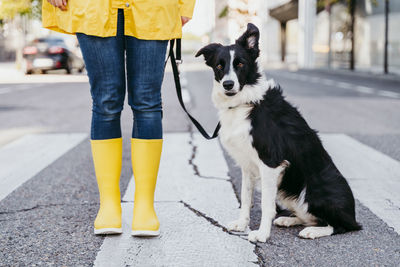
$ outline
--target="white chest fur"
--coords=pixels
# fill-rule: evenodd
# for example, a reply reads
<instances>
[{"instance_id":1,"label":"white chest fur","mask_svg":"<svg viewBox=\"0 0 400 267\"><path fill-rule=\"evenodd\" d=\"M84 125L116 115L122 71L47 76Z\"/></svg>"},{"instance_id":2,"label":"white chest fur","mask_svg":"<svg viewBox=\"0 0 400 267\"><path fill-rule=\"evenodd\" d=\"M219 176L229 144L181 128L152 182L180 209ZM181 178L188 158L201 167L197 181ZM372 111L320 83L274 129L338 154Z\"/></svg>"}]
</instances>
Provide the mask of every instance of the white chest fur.
<instances>
[{"instance_id":1,"label":"white chest fur","mask_svg":"<svg viewBox=\"0 0 400 267\"><path fill-rule=\"evenodd\" d=\"M231 97L225 95L225 90L219 82L215 81L212 94L212 99L215 106L219 111L219 116L221 123L220 138L223 146L239 165L243 168L256 169L260 163L260 160L256 151L252 145L252 136L250 135L251 127L251 123L248 117L250 112L251 112L252 106L246 103L256 103L262 100L268 88L274 85L274 80L266 80L263 75L259 80L257 84L249 86L247 85L242 88L235 96Z\"/></svg>"},{"instance_id":2,"label":"white chest fur","mask_svg":"<svg viewBox=\"0 0 400 267\"><path fill-rule=\"evenodd\" d=\"M258 161L258 156L255 150L252 145L252 138L250 134L251 127L251 123L248 117L251 107L248 105L244 105L230 109L219 110L219 115L222 126L220 132L220 138L221 142L224 147L228 152L241 167L245 167L257 163L254 161Z\"/></svg>"}]
</instances>

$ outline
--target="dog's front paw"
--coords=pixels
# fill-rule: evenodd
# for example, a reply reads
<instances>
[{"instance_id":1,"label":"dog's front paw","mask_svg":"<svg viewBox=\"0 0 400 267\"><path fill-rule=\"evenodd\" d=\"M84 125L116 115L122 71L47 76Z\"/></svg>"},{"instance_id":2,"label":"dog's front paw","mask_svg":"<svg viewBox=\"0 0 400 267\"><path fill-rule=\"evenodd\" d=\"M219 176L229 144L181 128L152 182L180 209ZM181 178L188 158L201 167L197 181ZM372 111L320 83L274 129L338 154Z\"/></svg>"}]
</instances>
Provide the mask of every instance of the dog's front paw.
<instances>
[{"instance_id":1,"label":"dog's front paw","mask_svg":"<svg viewBox=\"0 0 400 267\"><path fill-rule=\"evenodd\" d=\"M267 231L256 230L254 231L249 232L248 236L248 240L251 242L266 242L266 241L269 237L269 233L265 232Z\"/></svg>"},{"instance_id":2,"label":"dog's front paw","mask_svg":"<svg viewBox=\"0 0 400 267\"><path fill-rule=\"evenodd\" d=\"M318 237L318 235L317 231L314 230L314 227L307 227L305 228L301 231L299 232L299 236L306 239L314 239Z\"/></svg>"},{"instance_id":3,"label":"dog's front paw","mask_svg":"<svg viewBox=\"0 0 400 267\"><path fill-rule=\"evenodd\" d=\"M284 168L286 168L290 167L290 162L286 160L284 160L281 164L280 166Z\"/></svg>"},{"instance_id":4,"label":"dog's front paw","mask_svg":"<svg viewBox=\"0 0 400 267\"><path fill-rule=\"evenodd\" d=\"M299 219L296 217L287 217L283 216L283 217L276 218L273 222L273 224L282 227L289 227L297 225L301 223Z\"/></svg>"},{"instance_id":5,"label":"dog's front paw","mask_svg":"<svg viewBox=\"0 0 400 267\"><path fill-rule=\"evenodd\" d=\"M305 228L299 233L299 237L307 239L313 239L332 235L334 230L331 226L317 227L310 226Z\"/></svg>"},{"instance_id":6,"label":"dog's front paw","mask_svg":"<svg viewBox=\"0 0 400 267\"><path fill-rule=\"evenodd\" d=\"M245 231L248 225L248 222L246 220L242 220L238 219L240 220L236 220L229 223L228 224L227 226L228 230L232 231L236 231L241 232Z\"/></svg>"}]
</instances>

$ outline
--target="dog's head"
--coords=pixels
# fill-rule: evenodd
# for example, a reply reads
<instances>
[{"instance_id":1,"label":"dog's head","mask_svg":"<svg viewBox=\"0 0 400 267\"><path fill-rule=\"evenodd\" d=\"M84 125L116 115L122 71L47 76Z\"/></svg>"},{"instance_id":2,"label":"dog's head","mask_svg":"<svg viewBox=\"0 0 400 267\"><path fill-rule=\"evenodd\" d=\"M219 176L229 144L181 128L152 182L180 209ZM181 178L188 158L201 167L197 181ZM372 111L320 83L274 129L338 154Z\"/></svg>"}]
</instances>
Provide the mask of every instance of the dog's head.
<instances>
[{"instance_id":1,"label":"dog's head","mask_svg":"<svg viewBox=\"0 0 400 267\"><path fill-rule=\"evenodd\" d=\"M213 68L215 80L222 85L225 95L229 96L233 96L243 89L244 85L252 85L256 84L261 75L258 71L257 60L260 52L259 47L259 29L254 25L249 22L246 32L232 45L226 46L216 43L209 44L197 52L196 57L203 55L207 65Z\"/></svg>"}]
</instances>

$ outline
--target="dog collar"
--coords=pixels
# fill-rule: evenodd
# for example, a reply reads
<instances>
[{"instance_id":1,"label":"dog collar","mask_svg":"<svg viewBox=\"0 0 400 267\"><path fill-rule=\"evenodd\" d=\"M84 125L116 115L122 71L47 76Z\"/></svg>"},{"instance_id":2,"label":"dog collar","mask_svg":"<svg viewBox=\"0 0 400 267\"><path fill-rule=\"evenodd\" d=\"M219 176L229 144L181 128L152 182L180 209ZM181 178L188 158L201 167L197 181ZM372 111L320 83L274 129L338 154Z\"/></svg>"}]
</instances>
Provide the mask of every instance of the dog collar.
<instances>
[{"instance_id":1,"label":"dog collar","mask_svg":"<svg viewBox=\"0 0 400 267\"><path fill-rule=\"evenodd\" d=\"M234 109L241 106L245 106L250 107L254 105L251 103L243 103L245 104L240 104L235 106L231 106L227 108L230 109Z\"/></svg>"}]
</instances>

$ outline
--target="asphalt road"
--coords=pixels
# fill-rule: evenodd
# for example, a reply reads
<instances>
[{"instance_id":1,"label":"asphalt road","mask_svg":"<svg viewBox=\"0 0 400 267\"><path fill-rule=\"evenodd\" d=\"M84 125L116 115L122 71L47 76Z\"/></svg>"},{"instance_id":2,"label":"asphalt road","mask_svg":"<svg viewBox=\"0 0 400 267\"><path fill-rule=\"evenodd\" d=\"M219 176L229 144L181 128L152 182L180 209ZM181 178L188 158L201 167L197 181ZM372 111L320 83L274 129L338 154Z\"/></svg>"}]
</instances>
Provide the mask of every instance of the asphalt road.
<instances>
[{"instance_id":1,"label":"asphalt road","mask_svg":"<svg viewBox=\"0 0 400 267\"><path fill-rule=\"evenodd\" d=\"M0 266L40 266L44 265L67 266L92 266L105 238L92 235L92 224L98 208L98 195L90 153L89 141L87 136L83 141L61 156L0 201ZM266 75L280 83L288 100L297 106L311 126L323 134L338 133L347 135L400 162L400 79L342 72L269 70ZM259 265L266 266L400 266L400 237L393 229L357 200L357 217L364 227L363 231L313 240L302 240L296 236L302 227L287 229L273 227L271 238L264 244L257 244L254 249ZM46 133L81 133L88 134L90 122L90 103L89 86L80 75L57 83L57 75L41 78L35 77L34 81L0 83L0 148L29 134ZM200 120L211 133L217 123L216 112L210 101L212 72L197 65L198 61L191 67L186 65L184 74L191 100L188 104L194 116ZM164 116L164 132L169 133L194 131L177 101L170 72L167 71L163 88ZM124 144L123 170L121 177L121 192L125 191L131 177L129 144L126 140ZM240 172L227 154L225 156L235 194L240 195ZM130 134L132 115L126 103L122 118L123 135L127 141ZM251 230L258 226L260 215L259 194L255 194L257 199L252 210ZM222 232L223 226L216 225Z\"/></svg>"}]
</instances>

